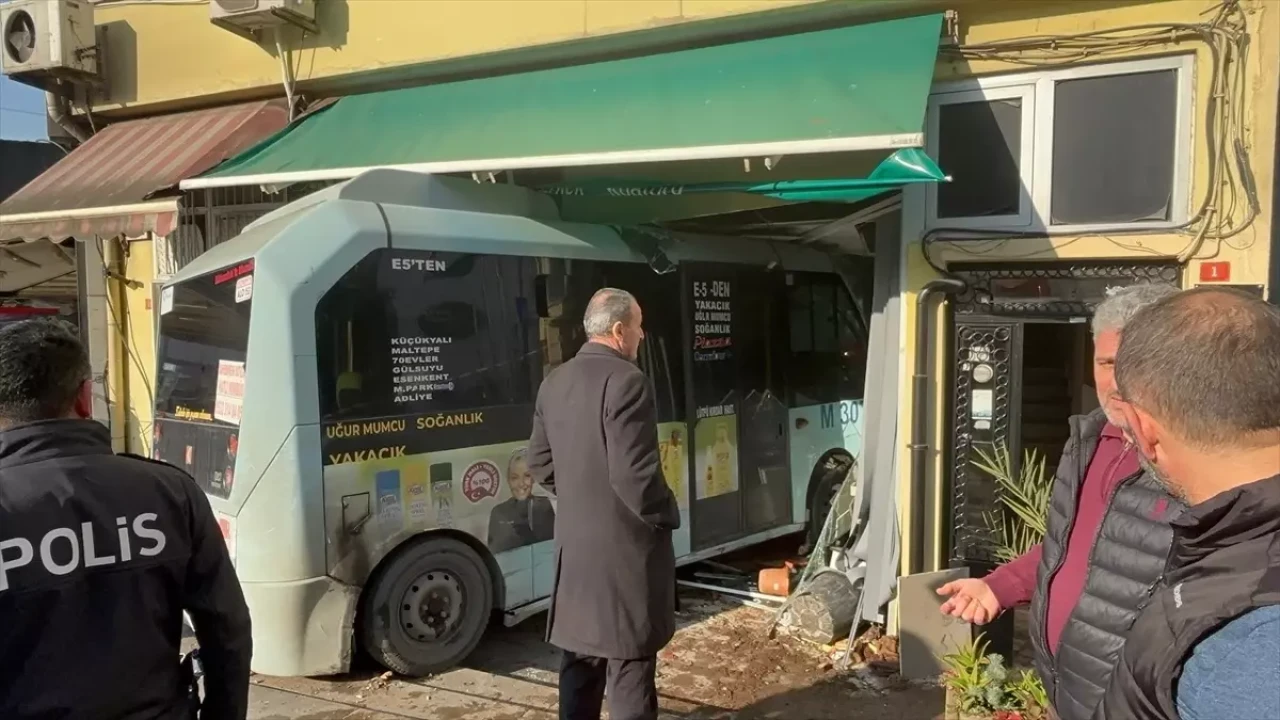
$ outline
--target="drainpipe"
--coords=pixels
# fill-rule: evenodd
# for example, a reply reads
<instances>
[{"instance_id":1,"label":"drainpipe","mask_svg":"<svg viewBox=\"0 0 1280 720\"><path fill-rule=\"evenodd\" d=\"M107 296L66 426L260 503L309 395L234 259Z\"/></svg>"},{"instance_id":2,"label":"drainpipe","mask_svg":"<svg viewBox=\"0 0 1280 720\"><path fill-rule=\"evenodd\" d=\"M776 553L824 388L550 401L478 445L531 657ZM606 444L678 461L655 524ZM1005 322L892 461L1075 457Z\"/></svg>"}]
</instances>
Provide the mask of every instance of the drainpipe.
<instances>
[{"instance_id":1,"label":"drainpipe","mask_svg":"<svg viewBox=\"0 0 1280 720\"><path fill-rule=\"evenodd\" d=\"M1280 305L1280 214L1276 210L1280 205L1280 127L1278 127L1275 140L1275 157L1273 163L1273 174L1272 179L1273 189L1271 227L1271 244L1269 262L1271 272L1268 280L1269 288L1269 300L1272 304ZM1280 92L1277 92L1277 117L1280 118Z\"/></svg>"},{"instance_id":2,"label":"drainpipe","mask_svg":"<svg viewBox=\"0 0 1280 720\"><path fill-rule=\"evenodd\" d=\"M107 376L109 420L112 448L117 452L127 451L127 405L128 401L127 390L128 366L122 285L119 278L123 277L123 255L118 238L103 239L103 255L108 313Z\"/></svg>"},{"instance_id":3,"label":"drainpipe","mask_svg":"<svg viewBox=\"0 0 1280 720\"><path fill-rule=\"evenodd\" d=\"M961 292L967 287L962 280L945 278L931 281L924 286L917 296L915 363L912 379L912 424L910 449L911 459L911 478L909 507L915 538L912 542L909 560L908 575L924 572L925 561L923 528L926 520L925 505L929 425L927 411L929 368L931 356L928 351L930 336L929 312L933 298L938 295L950 296Z\"/></svg>"},{"instance_id":4,"label":"drainpipe","mask_svg":"<svg viewBox=\"0 0 1280 720\"><path fill-rule=\"evenodd\" d=\"M45 97L47 113L50 120L69 134L79 142L83 143L91 137L91 133L71 114L69 107L69 101L64 97L51 92L46 92Z\"/></svg>"}]
</instances>

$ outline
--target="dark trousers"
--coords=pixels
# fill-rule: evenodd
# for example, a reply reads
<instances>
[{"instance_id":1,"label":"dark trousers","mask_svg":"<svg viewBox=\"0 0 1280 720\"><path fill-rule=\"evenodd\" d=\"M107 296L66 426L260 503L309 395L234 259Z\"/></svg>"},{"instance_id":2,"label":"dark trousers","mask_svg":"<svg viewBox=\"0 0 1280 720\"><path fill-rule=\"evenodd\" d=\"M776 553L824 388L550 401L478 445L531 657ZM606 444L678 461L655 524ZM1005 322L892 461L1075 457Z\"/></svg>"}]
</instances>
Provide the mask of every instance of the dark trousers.
<instances>
[{"instance_id":1,"label":"dark trousers","mask_svg":"<svg viewBox=\"0 0 1280 720\"><path fill-rule=\"evenodd\" d=\"M631 660L620 660L578 655L568 651L563 651L559 681L559 720L600 720L604 697L607 692L610 720L656 720L658 716L658 697L656 687L656 657Z\"/></svg>"}]
</instances>

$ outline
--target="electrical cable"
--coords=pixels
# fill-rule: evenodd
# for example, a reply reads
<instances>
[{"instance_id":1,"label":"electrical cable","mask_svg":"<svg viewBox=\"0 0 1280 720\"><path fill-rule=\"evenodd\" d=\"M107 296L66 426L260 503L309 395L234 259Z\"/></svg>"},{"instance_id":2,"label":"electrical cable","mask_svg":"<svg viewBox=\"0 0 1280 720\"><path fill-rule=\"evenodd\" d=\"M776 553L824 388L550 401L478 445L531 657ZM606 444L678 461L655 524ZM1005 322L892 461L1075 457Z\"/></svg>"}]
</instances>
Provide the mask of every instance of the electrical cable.
<instances>
[{"instance_id":1,"label":"electrical cable","mask_svg":"<svg viewBox=\"0 0 1280 720\"><path fill-rule=\"evenodd\" d=\"M274 35L275 46L280 63L283 82L288 108L288 120L291 124L295 117L295 98L296 82L291 59L291 52L286 52L282 36L284 31L280 28L276 28Z\"/></svg>"},{"instance_id":2,"label":"electrical cable","mask_svg":"<svg viewBox=\"0 0 1280 720\"><path fill-rule=\"evenodd\" d=\"M133 334L130 330L125 346L126 352L138 372L147 394L148 407L154 412L154 392L149 374L137 353L132 340ZM106 301L112 323L122 335L126 333L126 326L117 310L112 291L109 287L106 296ZM108 281L114 279L118 282L127 282L127 278L123 278L111 269L106 263L102 247L103 239L98 239L98 253L104 273ZM148 438L154 426L154 414L152 421L144 425L138 422L138 434ZM124 398L118 398L113 402L125 403L124 410L128 411L128 404ZM108 392L107 403L109 408L113 401ZM129 321L129 314L126 307L124 320ZM108 378L111 370L107 368ZM128 422L126 418L126 434Z\"/></svg>"}]
</instances>

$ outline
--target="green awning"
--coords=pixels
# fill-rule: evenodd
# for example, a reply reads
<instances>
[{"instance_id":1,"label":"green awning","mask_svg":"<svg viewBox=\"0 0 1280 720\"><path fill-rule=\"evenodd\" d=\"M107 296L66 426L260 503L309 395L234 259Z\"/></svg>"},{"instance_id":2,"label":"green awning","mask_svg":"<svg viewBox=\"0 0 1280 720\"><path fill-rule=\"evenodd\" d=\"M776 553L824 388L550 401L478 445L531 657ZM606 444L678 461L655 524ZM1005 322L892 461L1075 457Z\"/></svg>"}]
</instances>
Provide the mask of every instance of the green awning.
<instances>
[{"instance_id":1,"label":"green awning","mask_svg":"<svg viewBox=\"0 0 1280 720\"><path fill-rule=\"evenodd\" d=\"M855 202L911 184L943 182L949 179L929 156L916 147L898 151L882 162L865 178L803 179L757 183L745 182L717 182L682 184L628 180L612 180L600 179L579 183L553 185L537 189L555 196L574 197L639 199L662 198L711 193L741 193L764 196L790 202Z\"/></svg>"},{"instance_id":2,"label":"green awning","mask_svg":"<svg viewBox=\"0 0 1280 720\"><path fill-rule=\"evenodd\" d=\"M798 202L854 203L913 184L945 182L951 180L922 149L906 148L895 152L876 166L865 178L796 179L762 182L731 181L727 182L677 183L628 179L588 179L536 188L557 199L563 219L583 222L628 223L655 223Z\"/></svg>"},{"instance_id":3,"label":"green awning","mask_svg":"<svg viewBox=\"0 0 1280 720\"><path fill-rule=\"evenodd\" d=\"M183 189L347 179L371 168L390 167L433 173L480 172L888 150L923 146L923 120L942 24L942 15L931 15L634 58L344 97L200 177L183 181Z\"/></svg>"}]
</instances>

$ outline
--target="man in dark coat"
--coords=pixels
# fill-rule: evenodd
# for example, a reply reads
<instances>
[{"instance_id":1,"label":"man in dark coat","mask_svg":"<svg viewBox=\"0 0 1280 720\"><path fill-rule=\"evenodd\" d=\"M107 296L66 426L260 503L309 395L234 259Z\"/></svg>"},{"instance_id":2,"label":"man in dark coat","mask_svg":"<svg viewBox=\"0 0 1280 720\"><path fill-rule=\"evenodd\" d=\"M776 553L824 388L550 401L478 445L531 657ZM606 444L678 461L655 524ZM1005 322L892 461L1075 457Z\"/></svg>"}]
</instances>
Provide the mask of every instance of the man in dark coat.
<instances>
[{"instance_id":1,"label":"man in dark coat","mask_svg":"<svg viewBox=\"0 0 1280 720\"><path fill-rule=\"evenodd\" d=\"M91 387L89 357L76 337L57 321L32 320L0 328L0 613L5 629L0 635L0 717L9 720L60 718L187 720L194 717L188 692L193 678L180 662L184 610L193 622L205 671L203 720L242 720L246 717L252 643L249 613L210 502L189 475L170 465L113 453L108 428L90 419Z\"/></svg>"},{"instance_id":2,"label":"man in dark coat","mask_svg":"<svg viewBox=\"0 0 1280 720\"><path fill-rule=\"evenodd\" d=\"M606 688L611 720L653 720L657 718L656 655L675 634L675 560L671 533L681 525L677 502L662 476L653 390L648 380L634 363L643 337L641 309L629 292L607 288L594 294L583 318L588 341L574 358L552 372L539 389L528 462L537 483L555 483L558 504L555 522L556 572L548 628L548 641L563 650L560 680L560 717L565 720L599 720Z\"/></svg>"},{"instance_id":3,"label":"man in dark coat","mask_svg":"<svg viewBox=\"0 0 1280 720\"><path fill-rule=\"evenodd\" d=\"M1205 286L1175 296L1139 312L1133 332L1126 332L1117 357L1116 374L1122 423L1141 456L1143 464L1191 506L1174 524L1174 542L1165 574L1136 623L1095 718L1099 720L1248 720L1280 717L1280 310L1238 290Z\"/></svg>"}]
</instances>

